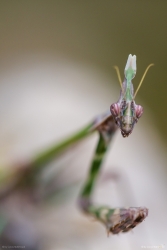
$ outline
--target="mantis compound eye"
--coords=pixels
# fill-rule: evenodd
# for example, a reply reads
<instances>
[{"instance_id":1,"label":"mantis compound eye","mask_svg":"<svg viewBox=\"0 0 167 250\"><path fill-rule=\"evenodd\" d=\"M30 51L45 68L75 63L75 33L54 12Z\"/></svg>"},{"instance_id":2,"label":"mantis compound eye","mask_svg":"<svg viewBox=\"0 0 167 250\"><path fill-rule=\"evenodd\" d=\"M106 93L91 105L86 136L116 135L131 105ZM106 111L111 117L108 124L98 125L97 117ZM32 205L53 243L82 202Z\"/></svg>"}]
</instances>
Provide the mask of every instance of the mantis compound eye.
<instances>
[{"instance_id":1,"label":"mantis compound eye","mask_svg":"<svg viewBox=\"0 0 167 250\"><path fill-rule=\"evenodd\" d=\"M138 122L138 119L142 116L143 112L143 107L139 105L136 105L135 107L136 117Z\"/></svg>"},{"instance_id":2,"label":"mantis compound eye","mask_svg":"<svg viewBox=\"0 0 167 250\"><path fill-rule=\"evenodd\" d=\"M110 107L110 111L113 116L116 121L118 119L116 119L120 114L120 104L116 103L112 104Z\"/></svg>"}]
</instances>

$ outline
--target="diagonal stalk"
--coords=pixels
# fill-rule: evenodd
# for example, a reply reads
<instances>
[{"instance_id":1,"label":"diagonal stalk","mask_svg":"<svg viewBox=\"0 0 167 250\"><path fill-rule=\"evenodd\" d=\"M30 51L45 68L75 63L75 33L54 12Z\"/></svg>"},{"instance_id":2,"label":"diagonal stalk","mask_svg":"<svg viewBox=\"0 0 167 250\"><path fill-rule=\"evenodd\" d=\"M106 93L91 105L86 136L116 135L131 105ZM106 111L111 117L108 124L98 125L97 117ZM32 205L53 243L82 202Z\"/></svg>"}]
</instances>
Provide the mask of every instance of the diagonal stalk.
<instances>
[{"instance_id":1,"label":"diagonal stalk","mask_svg":"<svg viewBox=\"0 0 167 250\"><path fill-rule=\"evenodd\" d=\"M92 122L84 128L78 132L74 134L70 137L59 143L54 145L45 151L41 153L34 158L31 163L31 166L36 169L39 169L43 167L52 160L60 153L66 149L73 144L78 142L92 133L95 130L92 130L93 124Z\"/></svg>"},{"instance_id":2,"label":"diagonal stalk","mask_svg":"<svg viewBox=\"0 0 167 250\"><path fill-rule=\"evenodd\" d=\"M12 180L14 180L14 184L10 185L13 187L13 185L28 185L36 180L36 178L37 174L45 168L49 162L51 162L59 154L66 150L69 147L85 138L95 132L97 127L100 124L107 118L111 116L108 112L104 114L99 116L98 116L83 128L79 131L73 134L73 135L57 144L57 143L50 147L45 150L28 161L18 165L15 164L13 168L9 168L13 170L7 171L6 172L6 168L2 168L4 169L1 173L0 184L6 183L8 182L13 183Z\"/></svg>"}]
</instances>

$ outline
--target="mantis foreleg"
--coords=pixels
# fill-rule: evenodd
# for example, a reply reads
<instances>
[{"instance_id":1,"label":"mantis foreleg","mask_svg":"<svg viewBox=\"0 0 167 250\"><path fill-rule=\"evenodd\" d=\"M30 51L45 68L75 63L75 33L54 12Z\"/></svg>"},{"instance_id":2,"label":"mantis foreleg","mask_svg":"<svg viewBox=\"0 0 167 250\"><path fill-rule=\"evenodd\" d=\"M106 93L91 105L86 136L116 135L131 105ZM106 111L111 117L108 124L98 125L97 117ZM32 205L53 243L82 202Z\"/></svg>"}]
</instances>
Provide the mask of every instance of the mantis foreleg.
<instances>
[{"instance_id":1,"label":"mantis foreleg","mask_svg":"<svg viewBox=\"0 0 167 250\"><path fill-rule=\"evenodd\" d=\"M113 136L116 132L117 128L113 119L111 115L108 119L107 119L97 127L99 134L99 140L93 158L88 176L82 191L79 200L79 204L82 210L89 215L93 216L97 220L103 223L106 227L108 233L117 234L121 232L128 232L138 224L143 221L148 214L147 208L143 207L135 208L137 207L123 208L111 208L107 206L100 206L93 204L91 196L92 196L93 188L100 171L104 158Z\"/></svg>"}]
</instances>

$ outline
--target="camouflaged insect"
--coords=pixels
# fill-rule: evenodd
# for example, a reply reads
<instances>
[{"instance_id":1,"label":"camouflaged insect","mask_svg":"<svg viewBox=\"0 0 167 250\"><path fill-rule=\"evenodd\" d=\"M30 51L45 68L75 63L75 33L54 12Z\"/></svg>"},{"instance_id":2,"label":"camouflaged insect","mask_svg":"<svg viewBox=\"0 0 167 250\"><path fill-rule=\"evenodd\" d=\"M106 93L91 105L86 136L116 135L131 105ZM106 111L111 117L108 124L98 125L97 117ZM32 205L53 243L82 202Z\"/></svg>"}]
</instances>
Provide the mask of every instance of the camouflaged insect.
<instances>
[{"instance_id":1,"label":"camouflaged insect","mask_svg":"<svg viewBox=\"0 0 167 250\"><path fill-rule=\"evenodd\" d=\"M136 55L132 56L131 53L128 58L124 73L125 75L125 81L121 82L120 76L118 68L116 68L118 76L121 86L121 91L119 100L115 103L110 106L110 112L103 115L97 117L93 122L90 131L99 131L99 139L92 161L88 176L80 196L79 203L80 208L87 214L93 216L97 220L105 225L108 234L117 234L131 231L135 227L145 219L148 215L148 209L144 207L115 208L111 208L104 206L96 206L91 202L91 197L95 182L99 173L105 155L107 151L112 138L118 128L120 128L123 137L128 137L132 132L135 124L137 123L143 112L142 106L136 104L134 100L137 93L148 70L153 64L150 64L147 68L143 76L135 93L134 92L133 87L132 80L135 76L136 72Z\"/></svg>"}]
</instances>

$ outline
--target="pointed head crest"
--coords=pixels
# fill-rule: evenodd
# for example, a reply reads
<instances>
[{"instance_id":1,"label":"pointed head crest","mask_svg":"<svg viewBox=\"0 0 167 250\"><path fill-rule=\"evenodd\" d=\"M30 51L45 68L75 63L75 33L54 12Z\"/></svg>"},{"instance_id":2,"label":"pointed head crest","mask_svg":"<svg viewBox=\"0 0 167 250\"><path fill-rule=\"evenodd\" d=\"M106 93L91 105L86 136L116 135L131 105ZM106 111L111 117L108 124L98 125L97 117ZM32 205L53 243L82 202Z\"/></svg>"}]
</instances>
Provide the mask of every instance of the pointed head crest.
<instances>
[{"instance_id":1,"label":"pointed head crest","mask_svg":"<svg viewBox=\"0 0 167 250\"><path fill-rule=\"evenodd\" d=\"M130 78L131 81L135 76L136 74L136 55L132 56L131 53L128 57L124 72L125 76L126 79Z\"/></svg>"}]
</instances>

